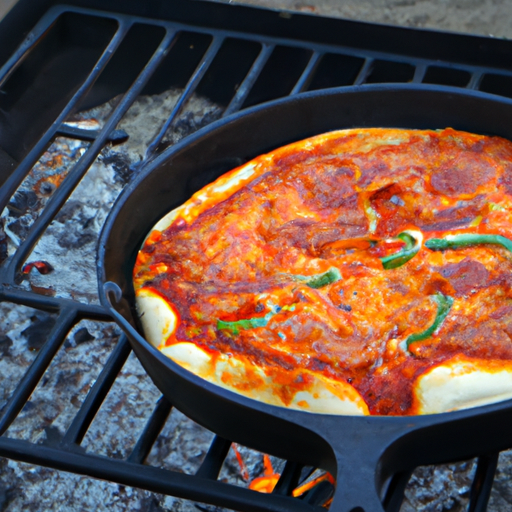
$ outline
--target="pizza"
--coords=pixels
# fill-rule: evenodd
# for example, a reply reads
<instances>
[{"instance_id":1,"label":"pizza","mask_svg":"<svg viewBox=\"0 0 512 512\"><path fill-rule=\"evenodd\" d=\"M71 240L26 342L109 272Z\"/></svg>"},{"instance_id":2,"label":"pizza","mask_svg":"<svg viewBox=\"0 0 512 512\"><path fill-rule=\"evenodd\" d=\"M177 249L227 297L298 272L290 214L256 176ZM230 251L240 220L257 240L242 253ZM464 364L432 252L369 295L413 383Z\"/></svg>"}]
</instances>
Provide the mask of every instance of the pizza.
<instances>
[{"instance_id":1,"label":"pizza","mask_svg":"<svg viewBox=\"0 0 512 512\"><path fill-rule=\"evenodd\" d=\"M311 412L351 415L409 415L447 412L512 398L512 143L504 139L453 130L419 130L364 128L329 132L279 148L225 174L166 215L152 229L139 251L134 270L134 287L141 326L148 341L181 366L212 383L265 403Z\"/></svg>"}]
</instances>

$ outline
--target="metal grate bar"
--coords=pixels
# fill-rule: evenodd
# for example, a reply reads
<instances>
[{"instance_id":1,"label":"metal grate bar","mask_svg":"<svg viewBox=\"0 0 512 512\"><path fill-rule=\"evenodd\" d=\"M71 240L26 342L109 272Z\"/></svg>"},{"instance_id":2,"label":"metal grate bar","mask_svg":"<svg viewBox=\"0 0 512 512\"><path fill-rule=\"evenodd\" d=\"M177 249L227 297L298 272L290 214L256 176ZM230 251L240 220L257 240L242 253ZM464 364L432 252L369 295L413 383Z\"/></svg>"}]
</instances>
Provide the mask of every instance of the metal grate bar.
<instances>
[{"instance_id":1,"label":"metal grate bar","mask_svg":"<svg viewBox=\"0 0 512 512\"><path fill-rule=\"evenodd\" d=\"M387 489L385 497L383 501L383 505L386 512L399 512L404 496L404 492L412 474L412 471L405 471L393 475Z\"/></svg>"},{"instance_id":2,"label":"metal grate bar","mask_svg":"<svg viewBox=\"0 0 512 512\"><path fill-rule=\"evenodd\" d=\"M67 452L51 447L14 439L7 439L0 437L0 456L29 463L43 465L107 480L156 492L248 512L318 512L318 509L300 500L274 494L264 494L221 482L186 474L90 454L84 454L77 451Z\"/></svg>"},{"instance_id":3,"label":"metal grate bar","mask_svg":"<svg viewBox=\"0 0 512 512\"><path fill-rule=\"evenodd\" d=\"M41 38L61 14L60 10L56 10L50 9L39 21L34 27L28 37L26 37L15 52L0 70L0 87L7 78L9 77L16 68L17 64L21 63L28 53L28 51L39 43Z\"/></svg>"},{"instance_id":4,"label":"metal grate bar","mask_svg":"<svg viewBox=\"0 0 512 512\"><path fill-rule=\"evenodd\" d=\"M297 486L300 480L304 466L300 464L293 462L287 461L279 479L273 491L274 494L287 495L291 495L292 490Z\"/></svg>"},{"instance_id":5,"label":"metal grate bar","mask_svg":"<svg viewBox=\"0 0 512 512\"><path fill-rule=\"evenodd\" d=\"M121 22L118 30L94 67L92 71L51 126L33 147L16 169L5 182L0 189L0 212L4 209L15 191L20 185L25 177L37 161L57 132L59 128L69 115L78 105L80 101L85 95L108 63L129 29L129 25Z\"/></svg>"},{"instance_id":6,"label":"metal grate bar","mask_svg":"<svg viewBox=\"0 0 512 512\"><path fill-rule=\"evenodd\" d=\"M127 359L131 350L127 338L122 335L104 367L89 392L76 416L64 436L62 441L63 445L79 444L85 435L94 417Z\"/></svg>"},{"instance_id":7,"label":"metal grate bar","mask_svg":"<svg viewBox=\"0 0 512 512\"><path fill-rule=\"evenodd\" d=\"M0 420L0 436L4 433L12 422L20 412L34 390L49 364L65 339L68 332L76 319L76 309L69 308L61 312L48 338L31 365L18 385L4 408L2 417Z\"/></svg>"},{"instance_id":8,"label":"metal grate bar","mask_svg":"<svg viewBox=\"0 0 512 512\"><path fill-rule=\"evenodd\" d=\"M158 401L156 406L152 414L128 459L129 462L138 463L143 463L148 455L152 447L164 425L173 407L163 395Z\"/></svg>"},{"instance_id":9,"label":"metal grate bar","mask_svg":"<svg viewBox=\"0 0 512 512\"><path fill-rule=\"evenodd\" d=\"M414 83L421 83L424 79L427 68L427 65L423 64L419 64L421 65L417 65L414 74L412 81Z\"/></svg>"},{"instance_id":10,"label":"metal grate bar","mask_svg":"<svg viewBox=\"0 0 512 512\"><path fill-rule=\"evenodd\" d=\"M56 312L67 309L74 308L77 312L77 318L87 318L95 320L112 320L112 318L102 306L82 303L69 299L45 296L29 291L18 289L2 289L0 292L0 300L21 304L34 308L52 312Z\"/></svg>"},{"instance_id":11,"label":"metal grate bar","mask_svg":"<svg viewBox=\"0 0 512 512\"><path fill-rule=\"evenodd\" d=\"M232 442L225 439L219 436L215 436L213 440L202 464L196 473L196 476L209 479L215 479L217 478L231 446Z\"/></svg>"},{"instance_id":12,"label":"metal grate bar","mask_svg":"<svg viewBox=\"0 0 512 512\"><path fill-rule=\"evenodd\" d=\"M34 247L43 232L53 219L55 215L64 204L101 150L110 134L136 98L166 54L167 49L175 35L175 32L168 32L148 63L106 122L99 137L95 140L70 172L63 182L50 199L40 216L36 219L23 243L19 247L6 269L6 279L13 282L19 269Z\"/></svg>"},{"instance_id":13,"label":"metal grate bar","mask_svg":"<svg viewBox=\"0 0 512 512\"><path fill-rule=\"evenodd\" d=\"M484 512L486 511L491 492L495 474L498 463L499 453L495 453L478 457L477 462L477 466L470 493L470 500L467 511L470 512Z\"/></svg>"},{"instance_id":14,"label":"metal grate bar","mask_svg":"<svg viewBox=\"0 0 512 512\"><path fill-rule=\"evenodd\" d=\"M374 59L372 58L366 58L365 61L354 82L354 85L360 85L364 83L371 72L373 67Z\"/></svg>"},{"instance_id":15,"label":"metal grate bar","mask_svg":"<svg viewBox=\"0 0 512 512\"><path fill-rule=\"evenodd\" d=\"M483 73L481 72L473 72L469 81L469 82L466 87L468 89L472 89L476 90L479 88L481 81L483 77Z\"/></svg>"},{"instance_id":16,"label":"metal grate bar","mask_svg":"<svg viewBox=\"0 0 512 512\"><path fill-rule=\"evenodd\" d=\"M415 65L428 65L434 62L441 64L442 60L425 57L420 57L405 53L399 53L387 50L378 50L367 45L359 46L348 43L342 43L315 41L311 39L305 40L298 38L283 37L275 35L270 36L265 33L264 26L258 31L244 32L239 30L223 29L216 28L212 23L207 26L194 25L190 23L144 18L142 22L172 30L193 32L211 35L216 34L225 37L236 38L259 43L274 45L285 45L308 50L313 50L320 53L336 53L363 58L376 58ZM461 69L471 72L496 72L508 76L512 76L512 71L494 67L481 62L473 64L462 61L458 62L453 59L445 61L457 69ZM108 12L101 12L102 16L131 23L140 22L143 18ZM98 16L98 10L74 6L72 12L77 12L88 15ZM56 10L61 9L59 13L68 11L65 6L58 6Z\"/></svg>"},{"instance_id":17,"label":"metal grate bar","mask_svg":"<svg viewBox=\"0 0 512 512\"><path fill-rule=\"evenodd\" d=\"M324 54L314 51L308 63L301 76L290 93L290 95L294 95L301 92L307 90L319 63Z\"/></svg>"},{"instance_id":18,"label":"metal grate bar","mask_svg":"<svg viewBox=\"0 0 512 512\"><path fill-rule=\"evenodd\" d=\"M147 163L156 150L169 128L179 114L190 97L193 93L217 54L224 41L224 37L214 37L207 51L188 82L179 99L173 109L170 115L146 150L145 159L142 161Z\"/></svg>"},{"instance_id":19,"label":"metal grate bar","mask_svg":"<svg viewBox=\"0 0 512 512\"><path fill-rule=\"evenodd\" d=\"M275 47L275 45L264 43L258 56L255 60L248 73L229 104L223 113L222 118L237 111L241 108L249 93L273 51Z\"/></svg>"},{"instance_id":20,"label":"metal grate bar","mask_svg":"<svg viewBox=\"0 0 512 512\"><path fill-rule=\"evenodd\" d=\"M58 128L57 134L62 136L90 142L94 141L100 135L100 131L94 130L83 129L71 126L70 126L65 123ZM108 135L107 141L116 144L124 142L128 139L128 134L123 130L114 130Z\"/></svg>"}]
</instances>

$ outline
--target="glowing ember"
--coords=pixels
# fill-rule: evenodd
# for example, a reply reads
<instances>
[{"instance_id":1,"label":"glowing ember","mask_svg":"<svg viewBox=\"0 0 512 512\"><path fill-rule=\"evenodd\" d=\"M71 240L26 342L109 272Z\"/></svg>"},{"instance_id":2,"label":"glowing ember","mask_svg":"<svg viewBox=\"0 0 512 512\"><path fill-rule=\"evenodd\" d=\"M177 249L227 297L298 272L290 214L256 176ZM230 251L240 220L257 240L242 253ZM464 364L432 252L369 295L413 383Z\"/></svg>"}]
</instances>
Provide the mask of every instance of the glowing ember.
<instances>
[{"instance_id":1,"label":"glowing ember","mask_svg":"<svg viewBox=\"0 0 512 512\"><path fill-rule=\"evenodd\" d=\"M267 454L263 454L263 464L264 468L262 476L252 479L249 483L249 489L263 493L272 493L282 474L275 472L270 458ZM323 472L318 476L313 478L303 483L292 491L292 497L299 497L305 494L322 482L326 481L335 486L335 480L331 474L327 472ZM240 473L246 482L249 478L249 473L242 456L236 444L233 442L232 447L240 467ZM331 501L331 498L323 506L327 508Z\"/></svg>"},{"instance_id":2,"label":"glowing ember","mask_svg":"<svg viewBox=\"0 0 512 512\"><path fill-rule=\"evenodd\" d=\"M295 497L301 496L323 481L327 481L333 485L335 485L335 480L330 473L326 472L321 475L308 482L305 483L296 488L292 491L292 495Z\"/></svg>"},{"instance_id":3,"label":"glowing ember","mask_svg":"<svg viewBox=\"0 0 512 512\"><path fill-rule=\"evenodd\" d=\"M36 261L25 264L22 269L23 274L29 274L34 267L40 274L44 275L48 274L54 270L53 266L49 263L45 261Z\"/></svg>"},{"instance_id":4,"label":"glowing ember","mask_svg":"<svg viewBox=\"0 0 512 512\"><path fill-rule=\"evenodd\" d=\"M253 479L249 484L249 488L256 491L264 493L271 493L274 489L280 477L281 474L275 473L269 456L265 454L263 456L264 471L264 475L260 477Z\"/></svg>"}]
</instances>

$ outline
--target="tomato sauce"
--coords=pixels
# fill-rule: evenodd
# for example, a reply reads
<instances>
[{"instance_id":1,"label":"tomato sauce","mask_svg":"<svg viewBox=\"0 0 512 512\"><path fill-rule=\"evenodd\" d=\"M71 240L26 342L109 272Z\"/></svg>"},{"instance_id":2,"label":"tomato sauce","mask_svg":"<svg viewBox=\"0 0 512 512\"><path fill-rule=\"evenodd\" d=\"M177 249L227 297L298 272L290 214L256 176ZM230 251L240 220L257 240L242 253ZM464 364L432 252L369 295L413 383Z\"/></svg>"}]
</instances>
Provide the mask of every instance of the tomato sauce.
<instances>
[{"instance_id":1,"label":"tomato sauce","mask_svg":"<svg viewBox=\"0 0 512 512\"><path fill-rule=\"evenodd\" d=\"M349 383L360 393L372 414L395 415L414 414L413 386L417 377L459 354L472 358L512 361L512 254L502 245L482 244L438 250L427 249L425 241L464 233L497 234L512 240L512 143L497 137L485 137L451 130L427 131L368 129L342 136L325 137L323 142L296 143L255 160L250 176L229 184L229 176L194 196L166 230L151 233L140 252L134 272L135 289L151 286L179 311L180 325L168 342L189 341L207 350L239 355L264 369L274 382L280 382L284 402L307 385L304 370ZM382 258L405 251L408 245L398 235L412 228L423 234L423 241L410 259L395 268L383 268ZM429 330L442 315L444 320L429 335ZM254 375L254 386L262 385L260 375ZM440 306L439 297L450 298Z\"/></svg>"}]
</instances>

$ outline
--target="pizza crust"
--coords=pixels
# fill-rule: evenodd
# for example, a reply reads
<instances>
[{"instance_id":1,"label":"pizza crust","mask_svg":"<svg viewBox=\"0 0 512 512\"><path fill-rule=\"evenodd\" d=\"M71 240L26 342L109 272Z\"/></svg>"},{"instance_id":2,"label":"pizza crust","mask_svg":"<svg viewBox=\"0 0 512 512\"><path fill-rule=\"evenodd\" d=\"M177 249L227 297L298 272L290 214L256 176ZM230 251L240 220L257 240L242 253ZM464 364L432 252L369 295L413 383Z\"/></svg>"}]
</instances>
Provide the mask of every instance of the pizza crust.
<instances>
[{"instance_id":1,"label":"pizza crust","mask_svg":"<svg viewBox=\"0 0 512 512\"><path fill-rule=\"evenodd\" d=\"M150 288L141 288L136 293L137 308L139 316L146 339L155 347L159 347L163 340L167 339L174 333L178 323L178 317L171 307L160 295Z\"/></svg>"},{"instance_id":2,"label":"pizza crust","mask_svg":"<svg viewBox=\"0 0 512 512\"><path fill-rule=\"evenodd\" d=\"M228 197L255 178L255 163L252 161L232 171L221 176L215 181L202 189L195 194L184 204L174 209L157 222L152 231L164 231L179 217L190 223L201 213L210 206L217 202L219 197Z\"/></svg>"},{"instance_id":3,"label":"pizza crust","mask_svg":"<svg viewBox=\"0 0 512 512\"><path fill-rule=\"evenodd\" d=\"M418 379L415 388L415 396L418 414L432 414L470 408L501 401L512 398L512 364L501 361L494 361L472 360L458 357L427 372Z\"/></svg>"}]
</instances>

